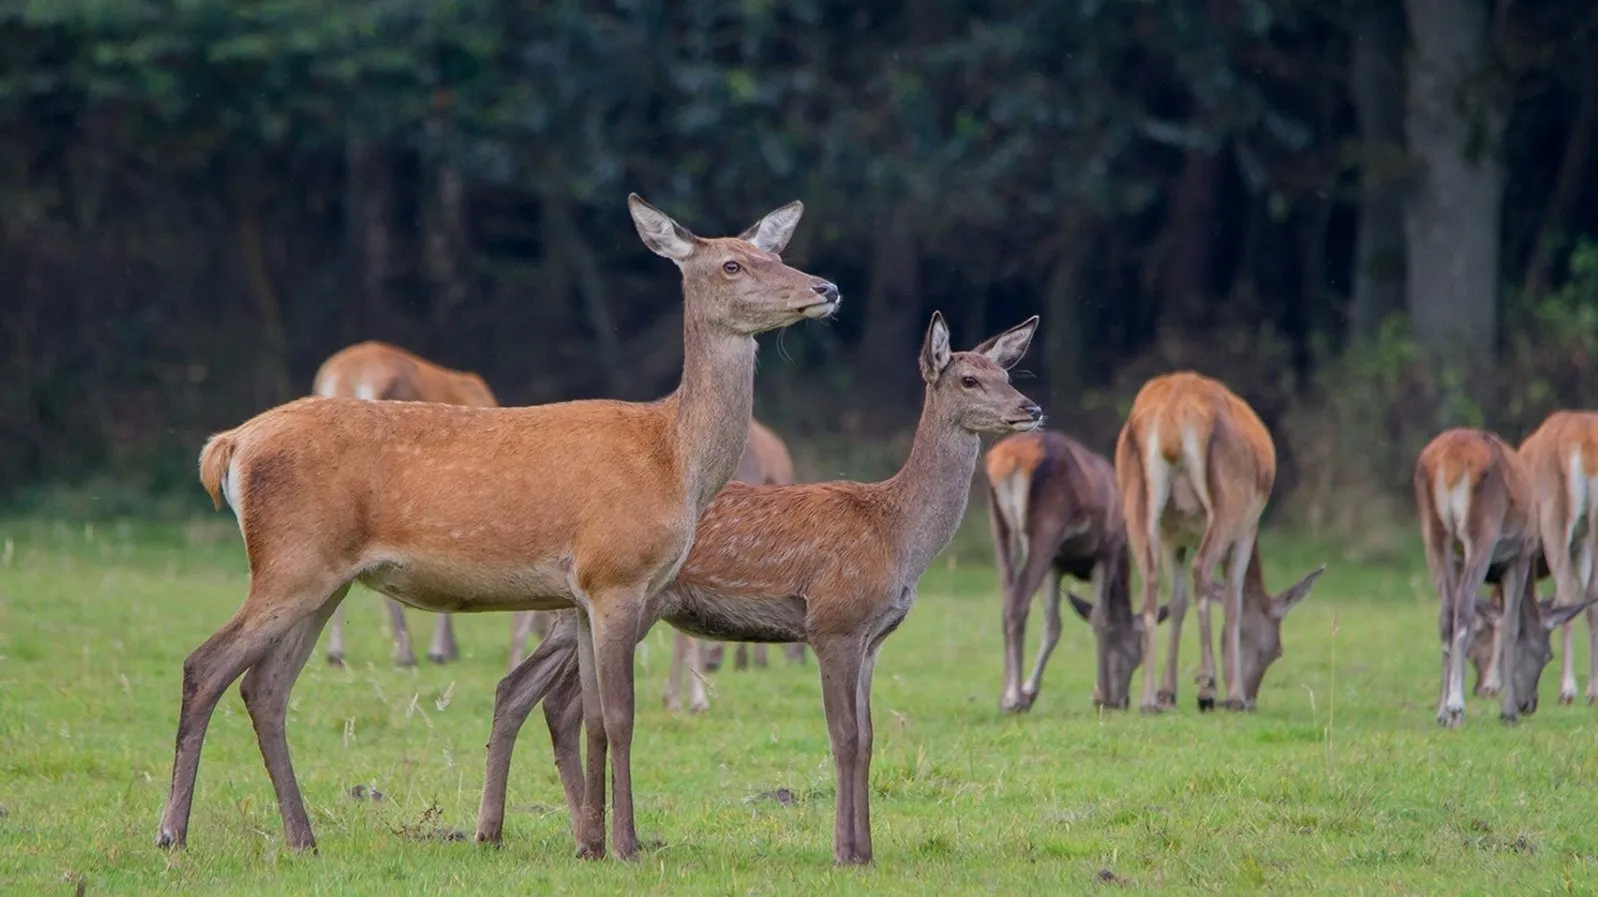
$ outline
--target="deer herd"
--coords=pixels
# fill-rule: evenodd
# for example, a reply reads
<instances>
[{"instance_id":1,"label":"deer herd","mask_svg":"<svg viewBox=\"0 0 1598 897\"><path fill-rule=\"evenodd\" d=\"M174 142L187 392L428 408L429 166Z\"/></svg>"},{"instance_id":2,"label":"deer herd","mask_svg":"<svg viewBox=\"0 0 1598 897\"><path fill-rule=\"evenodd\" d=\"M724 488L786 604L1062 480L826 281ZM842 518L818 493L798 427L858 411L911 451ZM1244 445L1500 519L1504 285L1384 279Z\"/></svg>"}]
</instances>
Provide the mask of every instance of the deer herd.
<instances>
[{"instance_id":1,"label":"deer herd","mask_svg":"<svg viewBox=\"0 0 1598 897\"><path fill-rule=\"evenodd\" d=\"M1094 634L1094 706L1128 709L1140 664L1139 710L1158 713L1176 705L1179 643L1191 592L1199 633L1198 709L1254 710L1266 670L1282 655L1281 622L1310 593L1324 565L1275 595L1265 588L1258 535L1277 469L1273 439L1255 411L1219 381L1187 371L1155 377L1138 392L1109 461L1066 435L1041 429L1042 409L1009 382L1039 323L1035 316L963 352L954 349L942 314L933 315L917 360L925 391L915 438L900 470L882 482L799 483L783 440L752 417L757 334L834 315L842 302L836 285L781 261L804 209L798 201L775 210L737 237L701 238L633 194L628 209L642 242L681 271L685 353L679 388L653 403L590 400L505 408L478 374L447 369L385 343L363 342L331 355L316 373L312 395L271 409L209 439L199 457L200 480L219 509L225 501L237 519L249 564L249 591L235 615L185 659L171 786L156 841L164 848L185 844L204 733L219 698L238 679L291 848L314 851L316 843L291 763L284 722L291 688L329 621L328 663L345 662L340 605L354 582L385 595L397 665L415 665L403 607L438 615L426 656L438 664L458 659L450 613L510 611L510 669L496 690L476 840L501 842L512 749L531 710L542 703L579 857L637 857L631 756L635 711L634 648L659 620L677 630L665 702L675 713L686 673L689 712L706 711L705 674L720 663L720 641L738 641L736 666L766 666L766 644L778 643L793 663L814 651L837 782L833 855L838 864L870 863L871 684L881 646L912 609L920 577L958 528L981 460L1003 600L1003 711L1029 711L1062 633L1061 593ZM1594 650L1586 696L1598 703L1598 413L1557 412L1516 450L1486 431L1449 429L1424 449L1413 474L1426 558L1440 601L1443 671L1437 719L1450 727L1463 722L1465 659L1477 668L1477 695L1499 695L1505 722L1533 711L1554 628L1565 626L1560 703L1575 700L1571 618L1586 609ZM1044 582L1044 635L1029 675L1022 677L1025 624L1032 598ZM1535 582L1552 576L1554 599L1536 601ZM1221 609L1219 672L1210 613ZM1066 576L1086 583L1087 599L1063 589ZM1162 622L1167 636L1162 673L1156 648ZM982 437L1001 436L982 457Z\"/></svg>"}]
</instances>

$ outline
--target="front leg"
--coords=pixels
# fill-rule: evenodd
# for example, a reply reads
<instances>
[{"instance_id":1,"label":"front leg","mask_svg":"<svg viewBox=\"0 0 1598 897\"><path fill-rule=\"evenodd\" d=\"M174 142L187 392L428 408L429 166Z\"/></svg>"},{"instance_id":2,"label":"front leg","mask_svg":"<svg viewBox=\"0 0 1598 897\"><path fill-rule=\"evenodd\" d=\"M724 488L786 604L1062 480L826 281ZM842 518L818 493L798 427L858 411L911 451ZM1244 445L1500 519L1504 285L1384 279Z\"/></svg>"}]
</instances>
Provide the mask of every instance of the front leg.
<instances>
[{"instance_id":1,"label":"front leg","mask_svg":"<svg viewBox=\"0 0 1598 897\"><path fill-rule=\"evenodd\" d=\"M1030 709L1041 690L1041 680L1046 666L1061 637L1063 628L1061 616L1062 578L1058 571L1051 569L1048 575L1043 607L1045 615L1043 636L1038 649L1033 670L1022 689L1023 706ZM1093 587L1096 602L1103 601L1101 565L1095 565Z\"/></svg>"},{"instance_id":2,"label":"front leg","mask_svg":"<svg viewBox=\"0 0 1598 897\"><path fill-rule=\"evenodd\" d=\"M1163 569L1171 588L1169 626L1165 667L1159 699L1169 706L1175 706L1177 697L1177 680L1181 634L1189 597L1184 568L1185 550L1166 546L1162 552ZM1204 678L1200 676L1199 689L1199 706L1201 711L1213 708L1213 674L1210 680L1209 706L1205 706ZM1205 651L1209 641L1205 638Z\"/></svg>"},{"instance_id":3,"label":"front leg","mask_svg":"<svg viewBox=\"0 0 1598 897\"><path fill-rule=\"evenodd\" d=\"M834 840L834 857L836 865L851 865L865 862L858 855L857 824L860 818L857 811L859 765L862 730L860 726L858 701L861 669L866 647L857 636L836 636L812 642L821 676L823 702L834 760L836 788Z\"/></svg>"},{"instance_id":4,"label":"front leg","mask_svg":"<svg viewBox=\"0 0 1598 897\"><path fill-rule=\"evenodd\" d=\"M451 614L439 614L435 627L435 631L429 649L428 658L435 663L441 664L458 659L459 653L451 622Z\"/></svg>"},{"instance_id":5,"label":"front leg","mask_svg":"<svg viewBox=\"0 0 1598 897\"><path fill-rule=\"evenodd\" d=\"M609 751L613 794L612 843L617 859L634 860L638 854L638 839L636 834L630 764L630 753L635 717L635 649L640 635L644 601L643 590L638 587L623 587L592 594L589 616L593 642L604 739Z\"/></svg>"}]
</instances>

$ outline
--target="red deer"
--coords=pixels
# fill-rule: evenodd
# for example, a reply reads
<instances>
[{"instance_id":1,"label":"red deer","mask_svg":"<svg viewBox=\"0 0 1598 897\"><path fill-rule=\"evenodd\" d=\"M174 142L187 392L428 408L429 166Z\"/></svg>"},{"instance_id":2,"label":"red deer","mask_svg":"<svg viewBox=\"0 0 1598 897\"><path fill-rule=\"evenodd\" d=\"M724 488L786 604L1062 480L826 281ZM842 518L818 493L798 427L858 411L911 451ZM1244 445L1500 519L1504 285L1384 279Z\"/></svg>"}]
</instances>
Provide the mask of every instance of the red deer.
<instances>
[{"instance_id":1,"label":"red deer","mask_svg":"<svg viewBox=\"0 0 1598 897\"><path fill-rule=\"evenodd\" d=\"M1521 445L1517 452L1525 465L1537 498L1539 534L1545 566L1555 581L1554 606L1573 605L1598 594L1598 585L1593 574L1598 561L1598 412L1560 411L1552 413ZM1572 622L1563 624L1559 704L1573 704L1577 690ZM1589 674L1586 693L1588 704L1598 703L1598 607L1587 612L1589 643Z\"/></svg>"},{"instance_id":2,"label":"red deer","mask_svg":"<svg viewBox=\"0 0 1598 897\"><path fill-rule=\"evenodd\" d=\"M1324 564L1277 596L1265 591L1258 550L1258 524L1273 485L1276 469L1274 442L1250 406L1217 380L1187 371L1152 378L1140 390L1116 444L1115 465L1133 561L1141 577L1145 669L1140 710L1155 713L1175 704L1179 643L1188 599L1184 571L1189 550L1195 552L1191 563L1201 646L1198 709L1214 709L1216 682L1210 611L1211 602L1220 599L1224 610L1222 643L1228 710L1253 710L1265 671L1281 654L1280 627L1285 616L1309 594ZM1160 566L1170 582L1168 650L1162 689L1156 690L1155 648ZM1215 582L1213 569L1225 563L1224 583Z\"/></svg>"},{"instance_id":3,"label":"red deer","mask_svg":"<svg viewBox=\"0 0 1598 897\"><path fill-rule=\"evenodd\" d=\"M1043 672L1062 633L1060 608L1063 576L1091 582L1092 601L1069 595L1074 611L1092 625L1098 642L1098 663L1094 689L1095 706L1126 708L1132 674L1142 659L1142 620L1133 615L1130 592L1130 565L1121 503L1111 462L1061 433L1041 430L1009 436L995 442L985 457L990 521L1004 598L1003 625L1005 644L1002 709L1009 712L1029 711L1040 691ZM1032 672L1023 685L1022 670L1025 624L1032 598L1047 576L1044 595L1045 629Z\"/></svg>"},{"instance_id":4,"label":"red deer","mask_svg":"<svg viewBox=\"0 0 1598 897\"><path fill-rule=\"evenodd\" d=\"M628 196L631 215L642 242L681 270L684 300L684 359L681 385L656 402L578 401L531 407L489 408L309 396L284 405L210 438L200 457L200 478L216 503L226 500L240 522L251 572L248 597L232 618L186 659L171 788L157 841L163 848L184 844L205 727L222 692L242 673L241 695L255 727L291 848L313 849L315 842L290 762L284 723L289 691L324 624L354 581L432 613L577 609L581 701L588 741L584 810L575 821L581 857L603 857L607 751L613 780L615 855L628 860L638 855L630 771L634 702L634 648L651 597L674 577L692 543L697 519L733 474L747 439L758 333L833 314L840 301L835 285L785 265L779 258L803 212L798 202L777 209L737 238L701 239L635 195Z\"/></svg>"},{"instance_id":5,"label":"red deer","mask_svg":"<svg viewBox=\"0 0 1598 897\"><path fill-rule=\"evenodd\" d=\"M1007 372L1024 354L1038 323L1036 316L966 352L951 352L943 317L935 313L919 357L926 398L913 445L901 470L887 481L761 486L730 482L701 518L690 555L674 581L652 602L639 636L657 619L702 638L778 642L803 640L815 651L835 767L836 797L833 853L838 864L868 863L873 859L869 820L869 771L873 741L870 689L879 649L913 606L920 576L953 535L964 513L983 434L1028 430L1040 424L1041 410L1010 384ZM510 760L518 730L532 708L542 699L569 805L575 815L582 786L577 782L574 641L571 615L564 613L538 648L497 689L477 838L490 844L501 841Z\"/></svg>"},{"instance_id":6,"label":"red deer","mask_svg":"<svg viewBox=\"0 0 1598 897\"><path fill-rule=\"evenodd\" d=\"M324 360L313 380L314 396L345 396L375 400L417 401L496 408L498 401L483 379L475 373L444 368L403 349L375 340L350 345ZM394 641L394 662L400 666L414 666L416 662L401 603L387 598ZM449 614L439 614L428 653L429 659L439 664L459 657ZM341 606L331 617L327 654L329 664L342 665L345 659Z\"/></svg>"},{"instance_id":7,"label":"red deer","mask_svg":"<svg viewBox=\"0 0 1598 897\"><path fill-rule=\"evenodd\" d=\"M1494 434L1466 427L1443 431L1425 447L1416 461L1413 486L1428 568L1440 598L1439 631L1443 646L1443 664L1437 718L1443 726L1458 727L1464 722L1465 663L1473 640L1479 637L1478 613L1496 625L1496 659L1500 690L1500 719L1509 724L1537 710L1537 686L1543 669L1552 658L1549 632L1592 602L1556 608L1537 604L1532 576L1539 545L1536 492L1530 472L1518 452ZM1477 594L1493 567L1499 567L1501 607L1480 599ZM1489 684L1494 671L1490 658L1487 676Z\"/></svg>"}]
</instances>

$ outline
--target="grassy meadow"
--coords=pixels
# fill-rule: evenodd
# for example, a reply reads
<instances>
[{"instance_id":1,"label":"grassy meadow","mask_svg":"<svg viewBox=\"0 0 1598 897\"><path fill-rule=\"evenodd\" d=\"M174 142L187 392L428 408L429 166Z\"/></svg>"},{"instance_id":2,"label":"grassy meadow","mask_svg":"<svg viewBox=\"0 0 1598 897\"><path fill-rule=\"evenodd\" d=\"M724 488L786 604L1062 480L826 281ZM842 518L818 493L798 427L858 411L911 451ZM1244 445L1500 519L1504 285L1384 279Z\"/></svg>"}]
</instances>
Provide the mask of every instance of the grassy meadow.
<instances>
[{"instance_id":1,"label":"grassy meadow","mask_svg":"<svg viewBox=\"0 0 1598 897\"><path fill-rule=\"evenodd\" d=\"M187 851L165 854L152 844L168 781L183 658L234 611L247 586L242 548L226 512L184 526L0 521L0 894L101 893L439 894L444 893L1088 893L1100 891L1457 894L1592 892L1598 888L1598 708L1556 706L1557 665L1542 677L1542 710L1513 729L1498 724L1495 703L1471 697L1465 728L1446 732L1432 721L1439 665L1434 606L1414 535L1400 530L1385 555L1353 559L1333 545L1268 532L1263 544L1268 582L1279 585L1325 560L1329 572L1284 627L1285 655L1270 671L1255 715L1198 714L1191 683L1199 652L1189 616L1178 711L1157 717L1092 710L1092 643L1088 628L1071 615L1036 707L1021 718L1001 715L999 601L978 507L969 527L922 582L920 603L882 651L874 695L877 735L873 782L874 868L838 870L831 865L832 772L813 661L794 668L774 649L772 669L718 672L708 716L671 718L659 701L669 658L669 630L659 626L638 650L639 704L634 767L640 834L649 846L638 865L576 861L541 716L535 713L516 756L503 850L471 843L493 692L505 664L509 616L457 617L463 660L445 667L393 668L378 597L357 586L346 603L349 667L328 668L319 645L293 695L288 734L321 854L301 857L283 849L276 803L236 688L220 702L205 745ZM411 612L412 633L421 655L432 618ZM418 828L461 831L465 841L410 836ZM1034 645L1042 618L1034 608L1029 634Z\"/></svg>"}]
</instances>

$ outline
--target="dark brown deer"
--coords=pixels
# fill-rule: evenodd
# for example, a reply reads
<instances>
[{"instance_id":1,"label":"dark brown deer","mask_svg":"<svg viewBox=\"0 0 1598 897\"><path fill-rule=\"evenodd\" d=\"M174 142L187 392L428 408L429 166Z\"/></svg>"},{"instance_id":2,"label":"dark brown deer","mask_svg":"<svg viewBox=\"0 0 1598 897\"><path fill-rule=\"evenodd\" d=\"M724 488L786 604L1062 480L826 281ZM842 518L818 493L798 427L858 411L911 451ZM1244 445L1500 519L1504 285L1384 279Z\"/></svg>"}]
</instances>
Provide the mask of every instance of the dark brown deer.
<instances>
[{"instance_id":1,"label":"dark brown deer","mask_svg":"<svg viewBox=\"0 0 1598 897\"><path fill-rule=\"evenodd\" d=\"M729 483L700 520L692 551L674 581L652 603L638 637L658 618L701 638L773 642L804 641L815 651L836 772L835 861L841 864L870 863L869 774L873 737L870 691L878 650L913 606L920 575L948 542L963 517L983 435L1036 428L1042 411L1011 385L1006 371L1023 356L1038 323L1036 317L965 352L952 352L942 315L934 315L919 360L926 387L922 415L908 459L894 477L877 483L835 482L774 487ZM577 775L573 674L571 617L564 614L533 654L501 682L497 691L477 840L497 844L502 835L507 777L517 732L531 709L548 695L544 711L569 804L575 816L583 793Z\"/></svg>"},{"instance_id":2,"label":"dark brown deer","mask_svg":"<svg viewBox=\"0 0 1598 897\"><path fill-rule=\"evenodd\" d=\"M1093 627L1099 651L1093 698L1096 706L1126 708L1132 674L1142 659L1142 620L1131 612L1130 565L1121 503L1110 462L1064 434L1040 430L1008 436L996 442L985 455L990 521L1004 598L1003 624L1005 649L1002 709L1011 713L1029 710L1038 696L1045 667L1062 634L1061 607L1063 576L1091 583L1091 602L1070 594L1072 608ZM1045 628L1032 672L1023 685L1022 672L1025 625L1032 599L1044 579ZM1158 619L1166 619L1163 606Z\"/></svg>"}]
</instances>

